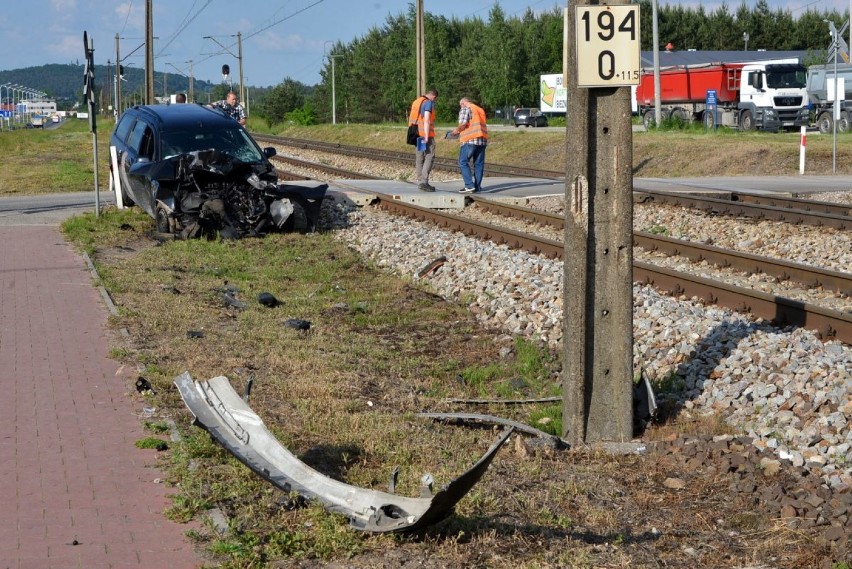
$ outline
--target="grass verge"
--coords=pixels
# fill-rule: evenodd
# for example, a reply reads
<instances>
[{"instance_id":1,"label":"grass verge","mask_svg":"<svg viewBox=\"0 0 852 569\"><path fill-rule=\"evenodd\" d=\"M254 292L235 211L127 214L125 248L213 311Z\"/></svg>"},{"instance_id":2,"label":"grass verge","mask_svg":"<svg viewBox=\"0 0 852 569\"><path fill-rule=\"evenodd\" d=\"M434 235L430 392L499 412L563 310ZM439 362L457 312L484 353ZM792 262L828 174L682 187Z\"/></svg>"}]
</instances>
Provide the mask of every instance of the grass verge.
<instances>
[{"instance_id":1,"label":"grass verge","mask_svg":"<svg viewBox=\"0 0 852 569\"><path fill-rule=\"evenodd\" d=\"M771 556L778 567L798 567L831 554L806 538L789 545L771 517L760 512L746 495L731 494L725 474L704 475L660 456L611 456L585 448L563 453L512 442L448 520L418 535L369 535L350 530L345 519L270 486L194 426L171 381L186 369L198 380L226 374L239 392L253 378L251 405L283 444L318 472L366 488L385 489L394 467L400 467L398 493L418 496L421 474L430 472L438 489L470 466L496 437L491 429L452 427L415 418L415 412L465 410L448 405L446 398L541 397L559 393L555 382L558 358L523 340L498 341L503 335L481 329L464 308L368 266L331 232L306 235L278 235L238 241L176 241L161 244L148 238L154 223L138 211L107 211L99 218L84 215L64 225L67 237L89 251L120 312L110 324L129 330L129 339L116 339L111 351L152 384L144 405L158 409L147 428L157 435L174 421L182 437L160 455L176 492L167 515L178 522L205 518L214 507L228 520L225 528L208 525L189 533L219 567L398 566L404 561L431 567L462 567L739 566ZM559 405L480 406L475 411L505 416L553 432L561 432ZM226 287L248 306L242 311L227 307L220 295ZM284 323L294 317L312 322L308 333L289 329ZM270 309L255 300L261 292L273 293L282 304ZM673 476L689 481L685 488L673 491L662 484Z\"/></svg>"}]
</instances>

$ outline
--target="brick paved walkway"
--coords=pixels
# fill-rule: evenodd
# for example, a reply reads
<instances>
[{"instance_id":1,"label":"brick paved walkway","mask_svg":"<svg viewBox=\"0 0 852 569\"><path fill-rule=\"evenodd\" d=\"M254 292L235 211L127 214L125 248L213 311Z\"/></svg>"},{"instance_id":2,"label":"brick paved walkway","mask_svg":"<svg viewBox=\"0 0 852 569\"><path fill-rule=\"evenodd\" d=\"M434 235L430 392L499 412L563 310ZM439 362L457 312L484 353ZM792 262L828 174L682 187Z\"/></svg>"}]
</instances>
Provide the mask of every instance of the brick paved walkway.
<instances>
[{"instance_id":1,"label":"brick paved walkway","mask_svg":"<svg viewBox=\"0 0 852 569\"><path fill-rule=\"evenodd\" d=\"M144 402L133 393L133 377L120 373L118 363L107 358L110 342L106 328L107 310L83 258L66 245L58 229L50 226L0 227L0 472L0 569L78 568L83 569L111 568L180 569L201 566L185 533L187 527L169 521L163 516L168 488L153 481L163 474L155 469L156 451L136 449L133 442L147 435L137 416Z\"/></svg>"}]
</instances>

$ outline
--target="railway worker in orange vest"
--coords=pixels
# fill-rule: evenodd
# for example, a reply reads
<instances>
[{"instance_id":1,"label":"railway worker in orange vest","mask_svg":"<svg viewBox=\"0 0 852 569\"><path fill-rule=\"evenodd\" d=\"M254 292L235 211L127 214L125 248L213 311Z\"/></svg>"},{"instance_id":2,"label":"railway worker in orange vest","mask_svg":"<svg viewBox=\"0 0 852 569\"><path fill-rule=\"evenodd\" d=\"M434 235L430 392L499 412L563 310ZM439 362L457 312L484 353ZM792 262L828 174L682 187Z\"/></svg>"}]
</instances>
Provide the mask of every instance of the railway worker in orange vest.
<instances>
[{"instance_id":1,"label":"railway worker in orange vest","mask_svg":"<svg viewBox=\"0 0 852 569\"><path fill-rule=\"evenodd\" d=\"M484 172L485 154L488 138L485 110L471 102L469 98L465 97L460 100L460 111L458 117L458 126L452 131L452 135L458 135L461 143L458 162L465 185L459 192L465 194L482 192L481 184ZM471 161L473 165L473 177L471 173Z\"/></svg>"},{"instance_id":2,"label":"railway worker in orange vest","mask_svg":"<svg viewBox=\"0 0 852 569\"><path fill-rule=\"evenodd\" d=\"M429 184L429 176L432 168L436 148L434 123L435 119L434 102L438 95L437 89L432 89L414 100L411 106L409 118L409 124L417 123L419 140L416 146L415 173L419 191L434 192L436 188Z\"/></svg>"}]
</instances>

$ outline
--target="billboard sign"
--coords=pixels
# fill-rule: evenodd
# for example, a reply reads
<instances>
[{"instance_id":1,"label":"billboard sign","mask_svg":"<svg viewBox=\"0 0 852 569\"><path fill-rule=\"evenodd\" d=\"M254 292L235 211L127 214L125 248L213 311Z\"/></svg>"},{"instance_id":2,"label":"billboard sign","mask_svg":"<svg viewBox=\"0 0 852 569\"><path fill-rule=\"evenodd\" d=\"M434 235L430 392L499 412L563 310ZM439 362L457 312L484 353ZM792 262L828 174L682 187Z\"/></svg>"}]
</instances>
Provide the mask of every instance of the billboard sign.
<instances>
[{"instance_id":1,"label":"billboard sign","mask_svg":"<svg viewBox=\"0 0 852 569\"><path fill-rule=\"evenodd\" d=\"M561 74L549 74L540 76L540 108L543 113L566 113L567 89L563 82L563 75Z\"/></svg>"}]
</instances>

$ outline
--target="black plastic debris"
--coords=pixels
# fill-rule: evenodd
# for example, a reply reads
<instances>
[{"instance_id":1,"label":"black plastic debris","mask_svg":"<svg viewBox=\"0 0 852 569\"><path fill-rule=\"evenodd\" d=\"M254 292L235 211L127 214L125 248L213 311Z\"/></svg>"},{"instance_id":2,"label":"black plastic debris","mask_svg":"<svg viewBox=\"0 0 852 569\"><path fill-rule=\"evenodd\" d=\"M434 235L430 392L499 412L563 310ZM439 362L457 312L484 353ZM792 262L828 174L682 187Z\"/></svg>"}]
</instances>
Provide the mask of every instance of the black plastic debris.
<instances>
[{"instance_id":1,"label":"black plastic debris","mask_svg":"<svg viewBox=\"0 0 852 569\"><path fill-rule=\"evenodd\" d=\"M122 223L118 228L124 231L132 231L135 229L130 224L126 223Z\"/></svg>"},{"instance_id":2,"label":"black plastic debris","mask_svg":"<svg viewBox=\"0 0 852 569\"><path fill-rule=\"evenodd\" d=\"M204 333L201 331L195 331L191 330L186 332L186 337L189 339L199 339L204 338Z\"/></svg>"},{"instance_id":3,"label":"black plastic debris","mask_svg":"<svg viewBox=\"0 0 852 569\"><path fill-rule=\"evenodd\" d=\"M268 292L263 292L258 295L258 302L263 305L272 308L276 307L280 304L276 297L272 294Z\"/></svg>"},{"instance_id":4,"label":"black plastic debris","mask_svg":"<svg viewBox=\"0 0 852 569\"><path fill-rule=\"evenodd\" d=\"M147 391L153 391L152 386L148 380L141 376L137 378L135 383L136 389L139 393L143 393Z\"/></svg>"},{"instance_id":5,"label":"black plastic debris","mask_svg":"<svg viewBox=\"0 0 852 569\"><path fill-rule=\"evenodd\" d=\"M300 319L289 319L285 321L285 326L293 329L301 331L305 331L309 330L311 326L311 322L306 320Z\"/></svg>"}]
</instances>

